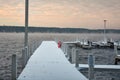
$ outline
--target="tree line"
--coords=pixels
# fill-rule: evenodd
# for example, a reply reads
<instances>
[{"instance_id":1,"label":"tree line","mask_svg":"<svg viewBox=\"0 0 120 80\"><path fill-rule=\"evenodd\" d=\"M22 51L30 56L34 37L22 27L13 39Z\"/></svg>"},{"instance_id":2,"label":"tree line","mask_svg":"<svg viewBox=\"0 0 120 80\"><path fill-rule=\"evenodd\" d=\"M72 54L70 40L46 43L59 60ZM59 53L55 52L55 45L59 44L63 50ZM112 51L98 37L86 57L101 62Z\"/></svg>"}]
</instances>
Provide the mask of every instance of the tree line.
<instances>
[{"instance_id":1,"label":"tree line","mask_svg":"<svg viewBox=\"0 0 120 80\"><path fill-rule=\"evenodd\" d=\"M28 27L28 31L30 32L34 32L49 33L103 33L104 30L102 29L93 29L95 30L91 29L79 28L64 28L50 27ZM25 27L23 26L0 26L0 32L24 32L25 31ZM120 33L120 29L106 29L106 33Z\"/></svg>"}]
</instances>

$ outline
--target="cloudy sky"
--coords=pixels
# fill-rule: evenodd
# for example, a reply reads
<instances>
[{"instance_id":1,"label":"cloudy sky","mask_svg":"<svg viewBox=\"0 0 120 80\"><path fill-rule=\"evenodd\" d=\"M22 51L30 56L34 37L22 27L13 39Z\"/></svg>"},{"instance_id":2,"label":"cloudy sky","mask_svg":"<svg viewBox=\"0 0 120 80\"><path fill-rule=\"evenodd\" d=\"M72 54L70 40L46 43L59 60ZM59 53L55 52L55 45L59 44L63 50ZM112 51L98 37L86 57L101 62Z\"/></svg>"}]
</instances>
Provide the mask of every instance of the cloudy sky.
<instances>
[{"instance_id":1,"label":"cloudy sky","mask_svg":"<svg viewBox=\"0 0 120 80\"><path fill-rule=\"evenodd\" d=\"M103 28L103 20L107 20L107 28L118 29L120 29L120 0L29 0L30 5L29 6L29 26L38 26L57 27L68 27L87 28L94 29ZM0 25L24 25L24 11L25 0L0 0Z\"/></svg>"}]
</instances>

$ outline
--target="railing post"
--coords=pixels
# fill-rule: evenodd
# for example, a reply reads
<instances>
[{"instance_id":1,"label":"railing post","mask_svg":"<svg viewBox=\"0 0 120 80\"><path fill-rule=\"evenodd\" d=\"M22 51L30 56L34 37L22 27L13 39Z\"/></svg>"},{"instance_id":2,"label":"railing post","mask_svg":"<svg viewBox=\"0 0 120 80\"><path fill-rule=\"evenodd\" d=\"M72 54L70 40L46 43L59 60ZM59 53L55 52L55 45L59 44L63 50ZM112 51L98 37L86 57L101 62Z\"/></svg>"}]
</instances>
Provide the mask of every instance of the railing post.
<instances>
[{"instance_id":1,"label":"railing post","mask_svg":"<svg viewBox=\"0 0 120 80\"><path fill-rule=\"evenodd\" d=\"M79 67L79 52L76 48L75 51L75 60L76 58L75 62L75 66L76 68Z\"/></svg>"},{"instance_id":2,"label":"railing post","mask_svg":"<svg viewBox=\"0 0 120 80\"><path fill-rule=\"evenodd\" d=\"M90 80L94 80L94 59L93 55L89 55L88 59L89 69L88 73L89 79Z\"/></svg>"},{"instance_id":3,"label":"railing post","mask_svg":"<svg viewBox=\"0 0 120 80\"><path fill-rule=\"evenodd\" d=\"M17 80L17 64L16 55L14 53L12 56L12 80Z\"/></svg>"}]
</instances>

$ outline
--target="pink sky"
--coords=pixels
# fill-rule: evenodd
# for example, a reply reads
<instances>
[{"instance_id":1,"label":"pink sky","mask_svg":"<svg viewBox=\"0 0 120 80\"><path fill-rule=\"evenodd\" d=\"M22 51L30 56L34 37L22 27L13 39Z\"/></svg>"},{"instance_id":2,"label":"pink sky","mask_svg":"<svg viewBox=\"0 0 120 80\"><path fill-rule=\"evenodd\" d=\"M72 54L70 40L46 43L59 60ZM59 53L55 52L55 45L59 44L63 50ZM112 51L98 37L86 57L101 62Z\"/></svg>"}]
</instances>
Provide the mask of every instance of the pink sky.
<instances>
[{"instance_id":1,"label":"pink sky","mask_svg":"<svg viewBox=\"0 0 120 80\"><path fill-rule=\"evenodd\" d=\"M107 23L107 28L118 29L120 29L120 0L30 0L29 22L29 26L37 26L56 27L68 27L87 28L94 29L103 28L103 21L104 19L108 20ZM24 23L24 0L0 0L0 25L22 25L23 27Z\"/></svg>"}]
</instances>

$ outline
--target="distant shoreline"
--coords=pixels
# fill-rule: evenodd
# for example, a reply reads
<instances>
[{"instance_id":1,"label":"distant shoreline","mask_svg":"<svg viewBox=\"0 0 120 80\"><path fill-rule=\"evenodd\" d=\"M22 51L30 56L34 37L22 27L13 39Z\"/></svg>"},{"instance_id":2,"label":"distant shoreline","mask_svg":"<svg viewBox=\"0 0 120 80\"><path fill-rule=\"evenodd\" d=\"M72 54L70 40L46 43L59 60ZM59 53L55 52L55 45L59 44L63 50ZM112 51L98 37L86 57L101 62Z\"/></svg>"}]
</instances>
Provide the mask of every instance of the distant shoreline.
<instances>
[{"instance_id":1,"label":"distant shoreline","mask_svg":"<svg viewBox=\"0 0 120 80\"><path fill-rule=\"evenodd\" d=\"M64 28L50 27L30 27L29 26L28 31L32 33L33 32L49 33L103 33L104 29L92 29L78 28ZM24 26L0 26L0 32L24 32L24 28L25 30ZM106 29L106 33L120 33L120 29Z\"/></svg>"}]
</instances>

